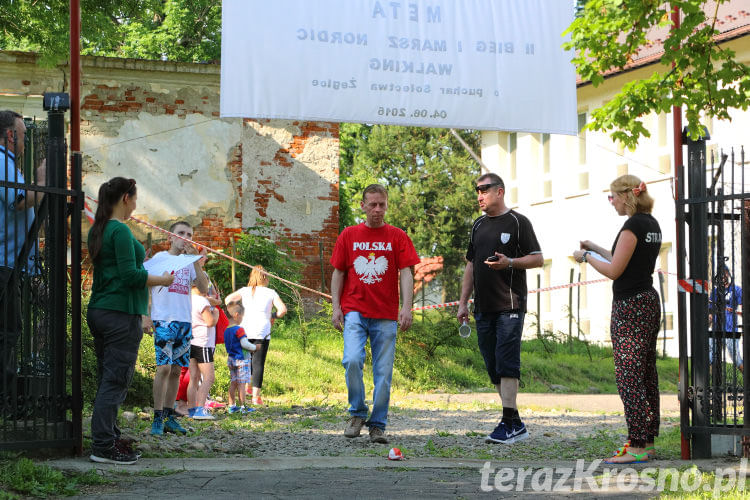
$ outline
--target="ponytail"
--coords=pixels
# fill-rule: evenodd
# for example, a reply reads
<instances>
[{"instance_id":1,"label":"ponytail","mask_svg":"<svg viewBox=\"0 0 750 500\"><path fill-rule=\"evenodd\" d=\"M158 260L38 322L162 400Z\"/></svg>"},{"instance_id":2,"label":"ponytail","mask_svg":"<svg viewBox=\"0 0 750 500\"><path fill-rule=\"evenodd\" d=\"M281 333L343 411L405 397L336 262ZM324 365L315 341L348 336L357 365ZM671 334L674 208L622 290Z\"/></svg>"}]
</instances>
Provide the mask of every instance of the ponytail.
<instances>
[{"instance_id":1,"label":"ponytail","mask_svg":"<svg viewBox=\"0 0 750 500\"><path fill-rule=\"evenodd\" d=\"M133 179L128 179L121 177L115 177L100 186L98 194L98 204L91 230L89 234L88 243L89 256L94 263L98 257L102 246L103 231L106 225L112 215L114 208L123 196L127 194L132 197L136 195L136 181Z\"/></svg>"}]
</instances>

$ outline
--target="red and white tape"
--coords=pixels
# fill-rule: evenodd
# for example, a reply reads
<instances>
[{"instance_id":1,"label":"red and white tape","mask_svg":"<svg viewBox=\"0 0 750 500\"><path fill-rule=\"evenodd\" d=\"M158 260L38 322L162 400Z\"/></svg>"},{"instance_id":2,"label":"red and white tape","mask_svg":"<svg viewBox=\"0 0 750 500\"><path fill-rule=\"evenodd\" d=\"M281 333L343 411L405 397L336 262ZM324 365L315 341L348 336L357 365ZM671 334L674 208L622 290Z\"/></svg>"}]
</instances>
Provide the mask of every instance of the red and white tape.
<instances>
[{"instance_id":1,"label":"red and white tape","mask_svg":"<svg viewBox=\"0 0 750 500\"><path fill-rule=\"evenodd\" d=\"M192 240L183 237L138 218L131 216L130 219L138 223L169 236L180 239L206 251L222 257L249 268L255 269L255 267L231 256L224 254L224 253ZM264 270L258 270L268 276L276 279L291 286L322 296L330 300L331 296L322 292L282 278ZM98 204L98 201L86 195L86 198ZM89 219L93 221L93 217Z\"/></svg>"},{"instance_id":2,"label":"red and white tape","mask_svg":"<svg viewBox=\"0 0 750 500\"><path fill-rule=\"evenodd\" d=\"M707 280L689 279L678 279L677 281L678 291L683 292L690 293L707 294L709 286Z\"/></svg>"},{"instance_id":3,"label":"red and white tape","mask_svg":"<svg viewBox=\"0 0 750 500\"><path fill-rule=\"evenodd\" d=\"M138 218L130 216L130 219L164 234L181 239L195 246L249 268L256 267L192 240L185 238ZM704 280L685 279L681 280L677 279L678 291L690 293L697 293L706 294L708 289L708 282ZM576 282L530 290L527 292L530 294L590 285L609 281L608 277L601 279ZM291 286L322 296L330 300L331 296L322 292L282 278L266 271L260 271L265 274ZM439 309L459 305L459 301L453 301L444 303L425 306L414 306L411 311ZM92 224L94 220L94 211L84 202L84 213ZM655 272L667 275L677 275L660 269ZM97 200L87 195L87 199L97 204ZM469 303L473 302L472 298Z\"/></svg>"},{"instance_id":4,"label":"red and white tape","mask_svg":"<svg viewBox=\"0 0 750 500\"><path fill-rule=\"evenodd\" d=\"M541 293L556 290L577 287L606 282L611 281L607 278L602 279L583 281L545 287L528 291L529 294L536 293ZM412 311L436 309L447 307L455 306L459 305L459 301L455 301L425 306L413 307ZM686 291L681 289L679 283L680 281L695 282L701 283L704 288L698 288L698 290L702 290L706 288L705 281L697 280L678 280L678 288L682 291ZM670 275L676 275L676 273L671 273L658 269L656 272L660 274ZM693 291L691 288L691 293L707 293L704 291ZM473 299L468 301L473 303Z\"/></svg>"}]
</instances>

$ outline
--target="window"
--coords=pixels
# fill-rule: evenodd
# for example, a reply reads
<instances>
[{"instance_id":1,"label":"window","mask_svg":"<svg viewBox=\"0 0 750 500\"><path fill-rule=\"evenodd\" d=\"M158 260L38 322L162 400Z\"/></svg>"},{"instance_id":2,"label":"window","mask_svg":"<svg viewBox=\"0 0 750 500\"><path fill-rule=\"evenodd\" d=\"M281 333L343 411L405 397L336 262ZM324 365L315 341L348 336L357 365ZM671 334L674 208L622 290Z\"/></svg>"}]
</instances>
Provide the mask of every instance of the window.
<instances>
[{"instance_id":1,"label":"window","mask_svg":"<svg viewBox=\"0 0 750 500\"><path fill-rule=\"evenodd\" d=\"M588 335L591 333L590 330L591 322L589 318L581 318L580 320L579 327L583 335Z\"/></svg>"},{"instance_id":2,"label":"window","mask_svg":"<svg viewBox=\"0 0 750 500\"><path fill-rule=\"evenodd\" d=\"M551 286L551 273L552 261L552 259L545 260L543 267L541 271L542 279L542 287L546 288ZM542 307L543 311L548 313L551 312L551 291L541 292L541 297Z\"/></svg>"},{"instance_id":3,"label":"window","mask_svg":"<svg viewBox=\"0 0 750 500\"><path fill-rule=\"evenodd\" d=\"M624 156L625 152L625 146L623 142L617 139L616 144L617 154L620 156Z\"/></svg>"},{"instance_id":4,"label":"window","mask_svg":"<svg viewBox=\"0 0 750 500\"><path fill-rule=\"evenodd\" d=\"M580 299L580 307L585 310L588 307L587 302L587 294L588 286L582 285L578 287ZM577 281L588 281L588 271L589 265L583 264L579 266L580 279Z\"/></svg>"},{"instance_id":5,"label":"window","mask_svg":"<svg viewBox=\"0 0 750 500\"><path fill-rule=\"evenodd\" d=\"M546 260L542 268L529 271L527 275L527 288L530 290L549 287L551 283L551 268L552 260ZM546 292L536 293L529 296L527 308L531 311L537 312L537 301L539 302L542 313L547 313L551 312L551 292ZM545 320L544 314L542 315L542 320Z\"/></svg>"},{"instance_id":6,"label":"window","mask_svg":"<svg viewBox=\"0 0 750 500\"><path fill-rule=\"evenodd\" d=\"M709 136L713 136L714 126L714 118L710 116L708 117L704 116L702 120L705 124L705 126Z\"/></svg>"},{"instance_id":7,"label":"window","mask_svg":"<svg viewBox=\"0 0 750 500\"><path fill-rule=\"evenodd\" d=\"M658 146L667 146L667 115L664 113L659 113L657 120L657 130Z\"/></svg>"},{"instance_id":8,"label":"window","mask_svg":"<svg viewBox=\"0 0 750 500\"><path fill-rule=\"evenodd\" d=\"M552 182L551 169L550 134L544 132L541 136L541 153L542 158L541 173L541 181L540 185L541 193L541 199L546 200L552 198Z\"/></svg>"},{"instance_id":9,"label":"window","mask_svg":"<svg viewBox=\"0 0 750 500\"><path fill-rule=\"evenodd\" d=\"M517 176L517 133L514 132L509 134L509 151L510 155L509 162L509 174L510 180L516 180Z\"/></svg>"},{"instance_id":10,"label":"window","mask_svg":"<svg viewBox=\"0 0 750 500\"><path fill-rule=\"evenodd\" d=\"M571 194L576 195L589 190L589 174L587 166L587 149L586 132L584 128L586 125L587 113L578 113L578 134L577 138L578 146L578 160L577 165L573 163L570 179L570 186Z\"/></svg>"},{"instance_id":11,"label":"window","mask_svg":"<svg viewBox=\"0 0 750 500\"><path fill-rule=\"evenodd\" d=\"M659 164L658 168L661 174L669 174L671 170L671 155L667 154L668 155L663 155L659 157Z\"/></svg>"},{"instance_id":12,"label":"window","mask_svg":"<svg viewBox=\"0 0 750 500\"><path fill-rule=\"evenodd\" d=\"M715 174L717 170L721 160L717 143L716 144L707 145L706 158L712 173Z\"/></svg>"},{"instance_id":13,"label":"window","mask_svg":"<svg viewBox=\"0 0 750 500\"><path fill-rule=\"evenodd\" d=\"M508 196L508 204L512 207L518 204L517 172L517 144L518 138L517 133L514 132L509 134L509 143L508 147L509 155L509 179L506 180L506 193Z\"/></svg>"},{"instance_id":14,"label":"window","mask_svg":"<svg viewBox=\"0 0 750 500\"><path fill-rule=\"evenodd\" d=\"M586 164L586 132L584 129L587 119L587 113L579 113L578 116L578 128L579 156L578 161L580 165Z\"/></svg>"},{"instance_id":15,"label":"window","mask_svg":"<svg viewBox=\"0 0 750 500\"><path fill-rule=\"evenodd\" d=\"M578 177L578 190L581 191L588 191L589 189L589 172L579 172Z\"/></svg>"},{"instance_id":16,"label":"window","mask_svg":"<svg viewBox=\"0 0 750 500\"><path fill-rule=\"evenodd\" d=\"M531 180L533 187L533 198L532 202L543 202L551 200L552 194L551 160L550 145L550 134L544 133L540 134L531 134L531 141L530 160L533 167L533 177Z\"/></svg>"},{"instance_id":17,"label":"window","mask_svg":"<svg viewBox=\"0 0 750 500\"><path fill-rule=\"evenodd\" d=\"M671 243L662 244L659 254L658 266L657 270L661 270L665 273L668 273L669 269L669 260L668 258L671 251ZM669 279L667 274L662 275L664 282L662 294L662 300L666 303L669 299Z\"/></svg>"}]
</instances>

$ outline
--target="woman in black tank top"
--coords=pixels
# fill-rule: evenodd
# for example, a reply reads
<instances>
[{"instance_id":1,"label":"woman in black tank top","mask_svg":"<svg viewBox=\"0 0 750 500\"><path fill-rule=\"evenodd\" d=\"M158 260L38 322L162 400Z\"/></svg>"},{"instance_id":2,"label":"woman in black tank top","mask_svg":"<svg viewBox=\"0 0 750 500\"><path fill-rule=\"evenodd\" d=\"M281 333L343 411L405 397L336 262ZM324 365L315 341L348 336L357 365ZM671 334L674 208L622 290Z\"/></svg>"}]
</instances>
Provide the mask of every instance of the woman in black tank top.
<instances>
[{"instance_id":1,"label":"woman in black tank top","mask_svg":"<svg viewBox=\"0 0 750 500\"><path fill-rule=\"evenodd\" d=\"M623 402L628 430L628 441L604 462L611 464L644 463L654 458L654 438L659 434L659 407L658 377L656 369L656 344L661 314L658 295L652 285L652 276L661 245L661 231L658 223L651 214L654 200L648 193L646 184L633 175L624 175L611 182L610 202L619 215L628 217L617 236L610 251L587 240L583 241L573 255L578 262L587 262L599 272L613 280L613 299L610 330L618 391ZM591 253L601 254L601 259Z\"/></svg>"}]
</instances>

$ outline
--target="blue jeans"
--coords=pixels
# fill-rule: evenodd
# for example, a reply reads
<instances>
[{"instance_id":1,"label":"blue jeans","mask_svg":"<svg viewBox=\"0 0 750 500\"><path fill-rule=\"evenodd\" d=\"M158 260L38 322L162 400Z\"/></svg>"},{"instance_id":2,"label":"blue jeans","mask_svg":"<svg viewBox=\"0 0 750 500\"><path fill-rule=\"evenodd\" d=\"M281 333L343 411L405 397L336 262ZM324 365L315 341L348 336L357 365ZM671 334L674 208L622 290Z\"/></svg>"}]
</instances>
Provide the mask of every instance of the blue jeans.
<instances>
[{"instance_id":1,"label":"blue jeans","mask_svg":"<svg viewBox=\"0 0 750 500\"><path fill-rule=\"evenodd\" d=\"M494 384L499 384L502 378L511 378L520 379L520 356L521 342L525 313L517 311L498 313L485 313L475 312L475 317L479 350L483 357L490 380Z\"/></svg>"},{"instance_id":2,"label":"blue jeans","mask_svg":"<svg viewBox=\"0 0 750 500\"><path fill-rule=\"evenodd\" d=\"M726 338L724 341L728 352L733 363L738 366L743 364L742 356L742 352L739 339L733 338ZM709 363L713 362L715 345L718 341L712 338L709 338Z\"/></svg>"},{"instance_id":3,"label":"blue jeans","mask_svg":"<svg viewBox=\"0 0 750 500\"><path fill-rule=\"evenodd\" d=\"M345 315L343 332L344 346L342 365L345 369L350 415L366 419L368 415L368 407L365 402L365 388L363 380L363 369L366 355L365 346L369 335L372 354L374 393L373 391L373 408L367 425L385 430L389 405L397 330L397 322L393 320L364 318L360 313L353 311Z\"/></svg>"}]
</instances>

